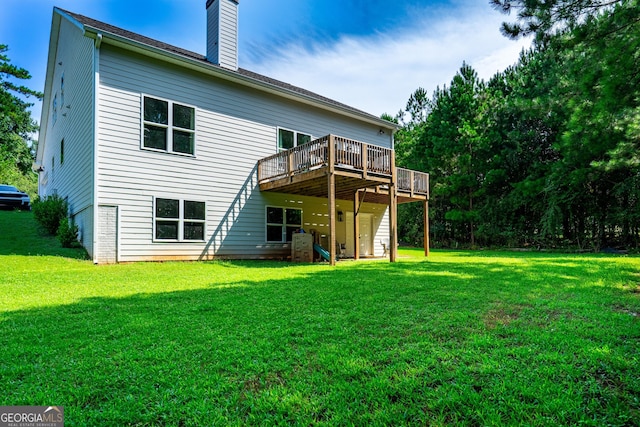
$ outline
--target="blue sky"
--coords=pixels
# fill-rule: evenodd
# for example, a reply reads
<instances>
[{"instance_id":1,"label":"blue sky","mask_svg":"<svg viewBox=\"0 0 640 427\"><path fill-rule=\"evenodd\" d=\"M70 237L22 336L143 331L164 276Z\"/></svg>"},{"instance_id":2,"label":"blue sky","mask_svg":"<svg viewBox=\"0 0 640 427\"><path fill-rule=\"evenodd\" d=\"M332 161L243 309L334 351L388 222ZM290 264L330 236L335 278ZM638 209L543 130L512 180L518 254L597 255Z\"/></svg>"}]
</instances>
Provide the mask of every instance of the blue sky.
<instances>
[{"instance_id":1,"label":"blue sky","mask_svg":"<svg viewBox=\"0 0 640 427\"><path fill-rule=\"evenodd\" d=\"M412 92L421 86L430 93L439 85L448 84L464 60L472 65L483 79L516 62L522 48L530 44L526 39L515 43L499 34L499 25L506 17L491 9L488 0L241 0L239 6L240 66L313 91L377 115L386 112L392 114L403 108ZM52 10L56 6L187 49L204 54L206 49L206 25L205 0L2 0L0 11L0 44L8 44L11 62L30 71L33 77L27 86L39 90L43 89ZM34 117L39 121L40 105L33 107Z\"/></svg>"}]
</instances>

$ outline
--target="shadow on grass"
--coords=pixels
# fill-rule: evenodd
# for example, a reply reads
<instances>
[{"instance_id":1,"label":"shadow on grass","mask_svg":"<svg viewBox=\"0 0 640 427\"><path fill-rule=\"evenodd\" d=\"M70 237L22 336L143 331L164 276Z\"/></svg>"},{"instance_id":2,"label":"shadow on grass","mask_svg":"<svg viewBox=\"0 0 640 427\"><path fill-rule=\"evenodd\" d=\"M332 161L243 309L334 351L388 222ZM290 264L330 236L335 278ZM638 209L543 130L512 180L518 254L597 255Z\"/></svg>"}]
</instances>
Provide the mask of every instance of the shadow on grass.
<instances>
[{"instance_id":1,"label":"shadow on grass","mask_svg":"<svg viewBox=\"0 0 640 427\"><path fill-rule=\"evenodd\" d=\"M511 259L450 261L436 258L432 261L399 263L353 263L334 269L311 266L292 266L293 276L282 280L267 270L249 269L244 278L221 279L224 270L279 265L262 262L175 264L175 276L194 267L202 271L202 289L135 295L123 298L88 298L70 305L0 313L0 373L0 403L8 405L64 405L68 425L103 425L105 420L114 425L280 425L501 424L571 425L582 422L623 424L637 416L640 387L637 370L640 330L636 318L615 308L621 306L638 311L638 298L620 285L637 279L632 268L619 269L613 261L586 259L582 264L570 258L552 257L520 263Z\"/></svg>"}]
</instances>

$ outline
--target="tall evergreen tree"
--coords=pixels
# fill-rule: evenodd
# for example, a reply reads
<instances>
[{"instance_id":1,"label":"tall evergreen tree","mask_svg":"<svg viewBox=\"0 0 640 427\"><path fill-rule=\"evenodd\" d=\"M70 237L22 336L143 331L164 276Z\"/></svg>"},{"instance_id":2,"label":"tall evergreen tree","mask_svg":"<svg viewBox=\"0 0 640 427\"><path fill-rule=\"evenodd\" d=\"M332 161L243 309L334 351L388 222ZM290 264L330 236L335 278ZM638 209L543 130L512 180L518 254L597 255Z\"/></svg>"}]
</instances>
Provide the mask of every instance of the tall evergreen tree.
<instances>
[{"instance_id":1,"label":"tall evergreen tree","mask_svg":"<svg viewBox=\"0 0 640 427\"><path fill-rule=\"evenodd\" d=\"M428 101L423 90L419 90L411 97L407 106L407 112L410 116L410 136L403 136L403 142L409 141L413 144L406 166L431 172L433 202L440 217L434 220L443 227L435 226L434 232L449 240L466 239L462 236L470 236L470 244L475 244L477 209L474 203L480 186L482 172L481 163L476 161L477 152L482 149L482 136L478 131L477 114L479 99L483 84L472 67L464 63L449 86L435 91L431 100Z\"/></svg>"},{"instance_id":2,"label":"tall evergreen tree","mask_svg":"<svg viewBox=\"0 0 640 427\"><path fill-rule=\"evenodd\" d=\"M535 35L537 43L544 43L554 35L580 26L584 21L605 12L609 11L617 6L621 6L633 8L637 7L637 0L490 0L494 7L504 13L509 14L514 10L516 14L516 22L503 23L501 30L504 35L513 38L517 38L522 36Z\"/></svg>"},{"instance_id":3,"label":"tall evergreen tree","mask_svg":"<svg viewBox=\"0 0 640 427\"><path fill-rule=\"evenodd\" d=\"M595 249L610 246L638 247L640 239L640 63L640 8L637 1L536 0L495 0L505 10L519 6L521 13L518 34L536 33L538 42L532 50L523 53L518 64L496 75L486 83L477 80L471 68L464 65L448 87L436 89L431 99L425 102L424 90L417 91L410 98L405 114L410 119L398 136L399 157L406 166L431 173L432 189L431 217L432 241L438 245L450 246L454 244L563 246ZM416 243L420 224L409 214L412 208L403 208L400 214L403 226L400 231Z\"/></svg>"},{"instance_id":4,"label":"tall evergreen tree","mask_svg":"<svg viewBox=\"0 0 640 427\"><path fill-rule=\"evenodd\" d=\"M30 79L31 77L28 71L12 64L7 54L8 46L0 44L0 180L4 183L17 184L34 195L36 178L31 169L33 158L30 145L32 135L37 129L37 124L32 118L29 109L34 104L27 101L30 96L42 100L42 94L16 82Z\"/></svg>"}]
</instances>

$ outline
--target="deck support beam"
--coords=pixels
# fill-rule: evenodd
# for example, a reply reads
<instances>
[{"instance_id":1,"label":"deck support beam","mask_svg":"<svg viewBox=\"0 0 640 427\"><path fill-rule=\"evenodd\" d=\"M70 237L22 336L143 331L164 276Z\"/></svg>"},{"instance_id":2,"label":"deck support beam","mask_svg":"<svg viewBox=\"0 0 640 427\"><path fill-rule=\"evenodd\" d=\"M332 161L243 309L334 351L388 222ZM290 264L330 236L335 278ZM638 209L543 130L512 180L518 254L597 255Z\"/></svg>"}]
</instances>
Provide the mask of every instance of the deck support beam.
<instances>
[{"instance_id":1,"label":"deck support beam","mask_svg":"<svg viewBox=\"0 0 640 427\"><path fill-rule=\"evenodd\" d=\"M336 261L336 203L335 180L335 137L331 135L329 136L328 159L328 201L329 235L329 246L328 250L330 254L330 264L335 267Z\"/></svg>"},{"instance_id":2,"label":"deck support beam","mask_svg":"<svg viewBox=\"0 0 640 427\"><path fill-rule=\"evenodd\" d=\"M354 195L354 220L353 224L354 230L354 259L358 260L360 256L360 235L359 220L360 198L359 194L361 193L357 190Z\"/></svg>"},{"instance_id":3,"label":"deck support beam","mask_svg":"<svg viewBox=\"0 0 640 427\"><path fill-rule=\"evenodd\" d=\"M424 251L425 257L429 256L430 249L429 232L429 204L428 200L424 200L423 205L424 236Z\"/></svg>"},{"instance_id":4,"label":"deck support beam","mask_svg":"<svg viewBox=\"0 0 640 427\"><path fill-rule=\"evenodd\" d=\"M391 158L391 170L392 172L391 181L389 185L389 232L390 236L389 240L390 250L390 262L396 262L397 254L397 196L396 191L397 175L394 155Z\"/></svg>"}]
</instances>

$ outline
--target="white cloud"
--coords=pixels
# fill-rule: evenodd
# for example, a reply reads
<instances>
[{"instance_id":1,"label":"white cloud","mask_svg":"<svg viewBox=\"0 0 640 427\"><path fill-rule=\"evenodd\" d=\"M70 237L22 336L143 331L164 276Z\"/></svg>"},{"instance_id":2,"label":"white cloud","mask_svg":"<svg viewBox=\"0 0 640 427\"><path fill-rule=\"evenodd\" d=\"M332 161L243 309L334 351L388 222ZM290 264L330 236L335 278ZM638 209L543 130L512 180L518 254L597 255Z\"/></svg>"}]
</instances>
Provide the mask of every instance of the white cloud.
<instances>
[{"instance_id":1,"label":"white cloud","mask_svg":"<svg viewBox=\"0 0 640 427\"><path fill-rule=\"evenodd\" d=\"M419 87L423 87L430 93L438 86L448 85L464 60L473 67L485 81L496 73L515 63L522 48L531 45L528 40L514 42L501 35L498 28L505 17L484 4L480 7L462 7L454 9L458 14L435 14L430 10L431 16L439 16L440 20L428 19L412 25L410 30L395 34L378 34L367 37L346 37L331 45L317 45L310 48L294 43L275 51L258 62L248 64L247 68L307 89L376 115L386 112L393 114L404 107L410 95Z\"/></svg>"}]
</instances>

